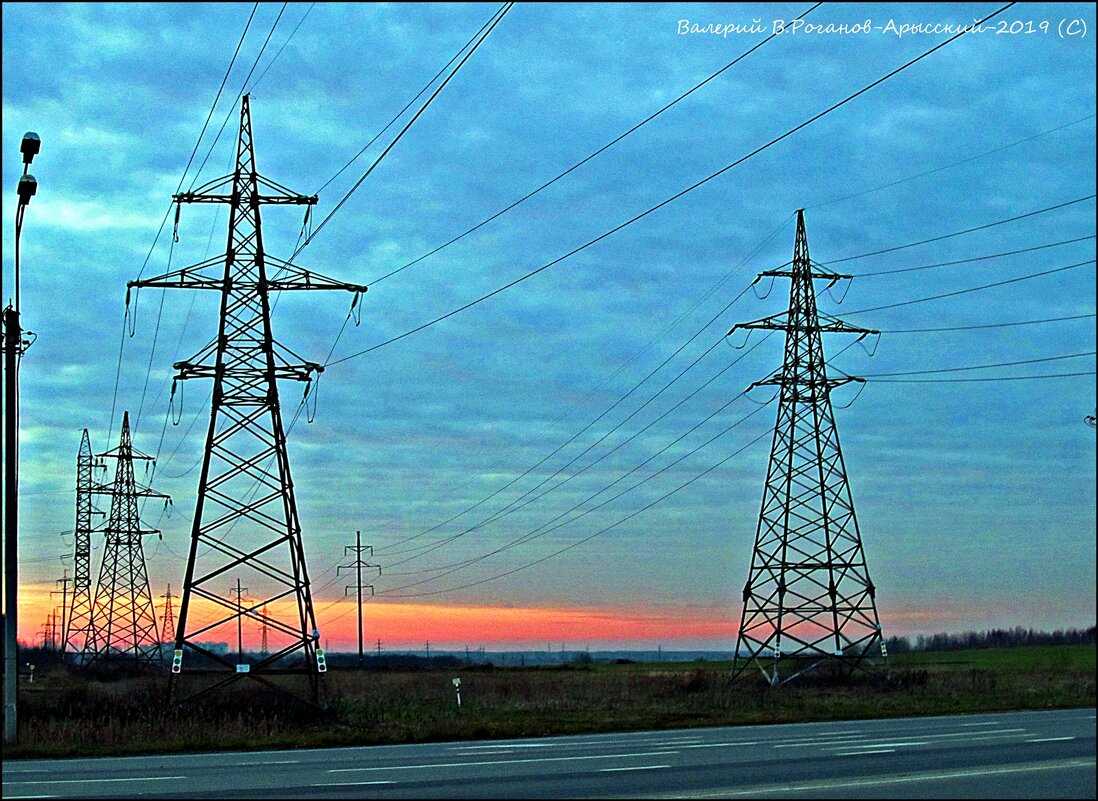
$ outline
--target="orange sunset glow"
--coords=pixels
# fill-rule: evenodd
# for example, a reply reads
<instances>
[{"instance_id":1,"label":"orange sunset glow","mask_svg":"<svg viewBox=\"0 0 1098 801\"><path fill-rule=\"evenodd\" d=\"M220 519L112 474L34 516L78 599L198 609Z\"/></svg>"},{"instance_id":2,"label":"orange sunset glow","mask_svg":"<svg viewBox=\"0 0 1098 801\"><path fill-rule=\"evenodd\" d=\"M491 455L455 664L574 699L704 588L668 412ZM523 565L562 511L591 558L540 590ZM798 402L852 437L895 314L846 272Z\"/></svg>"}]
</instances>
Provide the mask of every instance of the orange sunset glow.
<instances>
[{"instance_id":1,"label":"orange sunset glow","mask_svg":"<svg viewBox=\"0 0 1098 801\"><path fill-rule=\"evenodd\" d=\"M483 646L491 650L540 650L550 643L555 650L564 645L570 650L635 649L730 650L734 647L740 612L738 606L725 610L715 606L674 608L562 607L417 604L372 600L364 604L363 623L365 647L372 651L380 639L385 651L422 650L427 642L439 650ZM973 616L974 610L963 607L885 607L881 608L886 634L906 635L933 630ZM314 603L322 640L333 650L357 649L357 617L353 598ZM20 638L27 643L40 643L43 623L60 602L47 585L23 585L20 608ZM253 621L246 621L243 628L244 649L259 649L260 627ZM236 642L235 622L206 633L202 640ZM192 624L204 624L217 616L213 608L196 601L191 608ZM292 605L271 605L271 615L294 616ZM157 599L158 623L163 611Z\"/></svg>"}]
</instances>

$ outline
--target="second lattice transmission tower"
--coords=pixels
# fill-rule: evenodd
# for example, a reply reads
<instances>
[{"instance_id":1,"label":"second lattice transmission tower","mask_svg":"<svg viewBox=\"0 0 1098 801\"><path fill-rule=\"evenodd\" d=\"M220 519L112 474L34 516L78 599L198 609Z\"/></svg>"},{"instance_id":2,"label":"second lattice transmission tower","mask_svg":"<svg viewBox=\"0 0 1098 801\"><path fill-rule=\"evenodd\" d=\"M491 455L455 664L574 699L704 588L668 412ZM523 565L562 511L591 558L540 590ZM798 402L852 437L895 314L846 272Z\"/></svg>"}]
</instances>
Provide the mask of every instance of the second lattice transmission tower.
<instances>
[{"instance_id":1,"label":"second lattice transmission tower","mask_svg":"<svg viewBox=\"0 0 1098 801\"><path fill-rule=\"evenodd\" d=\"M750 570L743 592L743 608L736 654L736 675L754 664L771 684L780 684L826 662L835 664L844 672L867 666L869 658L885 652L873 585L869 576L830 397L832 389L858 379L848 376L828 377L821 335L829 332L867 336L879 332L853 326L817 310L814 280L833 282L851 277L818 268L810 259L803 210L799 211L792 268L766 271L759 276L791 278L788 310L735 328L785 331L784 364L774 375L755 384L778 387L779 405Z\"/></svg>"},{"instance_id":2,"label":"second lattice transmission tower","mask_svg":"<svg viewBox=\"0 0 1098 801\"><path fill-rule=\"evenodd\" d=\"M226 254L152 279L133 281L128 286L211 290L220 293L220 318L216 338L191 359L176 363L176 380L203 378L213 381L212 400L191 534L189 554L178 612L172 670L173 695L184 701L248 677L299 696L298 690L267 676L289 672L307 675L313 702L317 700L320 674L326 669L315 618L279 395L278 380L309 382L323 369L320 364L304 361L274 340L271 322L271 296L284 291L344 290L356 293L353 304L366 286L339 282L275 258L265 252L260 210L263 205L314 205L318 197L298 194L258 174L256 165L249 96L242 97L234 171L195 190L173 196L176 203L218 203L230 208ZM235 641L241 616L253 620L268 632L270 652L253 661L218 645ZM247 580L255 600L241 605L223 595L223 583L230 572Z\"/></svg>"},{"instance_id":3,"label":"second lattice transmission tower","mask_svg":"<svg viewBox=\"0 0 1098 801\"><path fill-rule=\"evenodd\" d=\"M134 460L143 461L153 458L134 450L132 443L127 411L123 418L119 447L100 456L117 460L115 479L112 484L93 485L91 493L111 496L110 510L104 530L104 551L92 609L91 631L83 647L84 664L128 663L140 667L160 660L160 642L143 547L142 538L158 531L142 527L139 511L139 499L156 497L167 500L168 496L141 485L135 481Z\"/></svg>"}]
</instances>

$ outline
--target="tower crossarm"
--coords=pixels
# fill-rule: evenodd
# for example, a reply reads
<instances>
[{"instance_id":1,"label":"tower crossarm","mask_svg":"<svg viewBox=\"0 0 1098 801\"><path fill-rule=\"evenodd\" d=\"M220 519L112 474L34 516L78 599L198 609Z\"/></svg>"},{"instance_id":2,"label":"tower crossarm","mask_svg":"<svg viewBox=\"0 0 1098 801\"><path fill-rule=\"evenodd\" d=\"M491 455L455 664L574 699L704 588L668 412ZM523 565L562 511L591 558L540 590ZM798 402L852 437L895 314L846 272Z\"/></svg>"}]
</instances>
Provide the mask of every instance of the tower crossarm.
<instances>
[{"instance_id":1,"label":"tower crossarm","mask_svg":"<svg viewBox=\"0 0 1098 801\"><path fill-rule=\"evenodd\" d=\"M237 177L235 173L214 179L195 190L182 193L173 194L173 201L177 203L230 203L239 202L240 198L233 194L234 181ZM262 204L305 205L312 206L318 202L318 195L304 195L297 193L278 183L259 174L253 174L257 186L269 190L269 194L256 194L251 202Z\"/></svg>"},{"instance_id":2,"label":"tower crossarm","mask_svg":"<svg viewBox=\"0 0 1098 801\"><path fill-rule=\"evenodd\" d=\"M764 386L784 386L790 389L783 395L789 400L799 400L814 399L820 389L825 388L829 391L837 387L850 383L865 383L865 378L850 376L818 378L820 377L796 379L786 375L783 370L779 370L767 378L752 383L748 389ZM799 393L800 387L808 391Z\"/></svg>"},{"instance_id":3,"label":"tower crossarm","mask_svg":"<svg viewBox=\"0 0 1098 801\"><path fill-rule=\"evenodd\" d=\"M127 289L147 287L163 288L204 289L222 291L263 290L267 292L278 291L338 290L356 293L364 293L369 289L366 285L340 281L265 254L266 265L276 273L261 285L258 281L245 281L238 278L224 278L225 256L221 256L151 278L134 280L127 283ZM211 275L204 271L217 269L221 275Z\"/></svg>"},{"instance_id":4,"label":"tower crossarm","mask_svg":"<svg viewBox=\"0 0 1098 801\"><path fill-rule=\"evenodd\" d=\"M324 369L323 365L313 362L306 362L298 364L284 364L276 365L271 373L275 380L293 380L305 382L312 380L313 375L322 373ZM195 378L218 378L218 370L216 365L181 361L173 364L174 368L179 371L174 378L178 380L185 380ZM250 370L244 369L236 373L230 368L225 368L221 374L222 378L230 379L237 377L242 379L255 377Z\"/></svg>"},{"instance_id":5,"label":"tower crossarm","mask_svg":"<svg viewBox=\"0 0 1098 801\"><path fill-rule=\"evenodd\" d=\"M795 315L795 320L791 324L789 313L784 311L754 321L738 323L729 330L726 336L730 335L739 329L752 329L775 330L787 332L851 333L866 336L880 334L877 330L851 325L842 320L820 313L818 323L808 323L802 315Z\"/></svg>"},{"instance_id":6,"label":"tower crossarm","mask_svg":"<svg viewBox=\"0 0 1098 801\"><path fill-rule=\"evenodd\" d=\"M824 270L811 270L809 275L812 279L825 280L834 283L840 280L851 280L855 276L848 274L842 274ZM793 278L794 276L792 269L778 269L760 272L753 283L757 283L762 277L782 277Z\"/></svg>"}]
</instances>

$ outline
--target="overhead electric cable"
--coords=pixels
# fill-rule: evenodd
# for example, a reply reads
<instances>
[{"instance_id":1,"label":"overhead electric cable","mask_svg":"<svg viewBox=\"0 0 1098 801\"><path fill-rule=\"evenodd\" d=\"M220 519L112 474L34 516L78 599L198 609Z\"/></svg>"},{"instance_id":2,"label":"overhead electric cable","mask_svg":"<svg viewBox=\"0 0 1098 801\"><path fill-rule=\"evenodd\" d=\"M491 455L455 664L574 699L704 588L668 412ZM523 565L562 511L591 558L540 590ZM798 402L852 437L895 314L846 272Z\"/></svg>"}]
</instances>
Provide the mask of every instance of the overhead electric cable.
<instances>
[{"instance_id":1,"label":"overhead electric cable","mask_svg":"<svg viewBox=\"0 0 1098 801\"><path fill-rule=\"evenodd\" d=\"M337 364L368 353L405 338L445 320L515 286L612 235L705 184L844 105L954 41L972 28L967 28L947 39L840 101L701 180L682 190L654 206L561 256L478 298L432 320L363 350L331 362ZM1009 3L973 25L979 25L993 18L1015 4Z\"/></svg>"},{"instance_id":2,"label":"overhead electric cable","mask_svg":"<svg viewBox=\"0 0 1098 801\"><path fill-rule=\"evenodd\" d=\"M515 3L505 3L490 25L468 52L404 127L375 160L367 170L328 214L295 250L287 261L291 262L304 248L308 246L330 220L361 185L403 136L426 110L440 93L490 34Z\"/></svg>"},{"instance_id":3,"label":"overhead electric cable","mask_svg":"<svg viewBox=\"0 0 1098 801\"><path fill-rule=\"evenodd\" d=\"M1090 259L1061 267L1029 274L1001 281L906 301L844 312L844 316L859 314L921 303L960 295L1015 283L1062 272L1078 268L1086 265L1095 263L1095 259Z\"/></svg>"},{"instance_id":4,"label":"overhead electric cable","mask_svg":"<svg viewBox=\"0 0 1098 801\"><path fill-rule=\"evenodd\" d=\"M1097 315L1093 313L1021 321L957 326L899 329L890 329L882 330L881 334L912 333L937 332L944 332L983 329L992 329L1066 321L1093 318Z\"/></svg>"},{"instance_id":5,"label":"overhead electric cable","mask_svg":"<svg viewBox=\"0 0 1098 801\"><path fill-rule=\"evenodd\" d=\"M288 44L311 13L317 2L313 2L294 28L271 60L249 88L249 93L254 92L255 87L259 84L273 65L278 59Z\"/></svg>"},{"instance_id":6,"label":"overhead electric cable","mask_svg":"<svg viewBox=\"0 0 1098 801\"><path fill-rule=\"evenodd\" d=\"M1093 240L1097 236L1090 235L1016 250L969 258L912 267L875 271L854 274L854 278L860 278L920 271L940 267L979 262L1018 254L1027 253L1088 240Z\"/></svg>"},{"instance_id":7,"label":"overhead electric cable","mask_svg":"<svg viewBox=\"0 0 1098 801\"><path fill-rule=\"evenodd\" d=\"M876 383L960 383L1014 381L1029 380L1054 379L1083 376L1096 376L1096 371L1089 371L1054 374L1042 374L1023 376L939 379L912 379L896 378L866 379Z\"/></svg>"},{"instance_id":8,"label":"overhead electric cable","mask_svg":"<svg viewBox=\"0 0 1098 801\"><path fill-rule=\"evenodd\" d=\"M625 517L557 551L508 571L496 575L455 587L439 590L399 595L391 595L386 591L382 591L377 594L393 598L422 597L442 594L480 585L522 571L560 555L607 532L650 509L726 463L756 444L773 435L772 427L746 445L664 495Z\"/></svg>"},{"instance_id":9,"label":"overhead electric cable","mask_svg":"<svg viewBox=\"0 0 1098 801\"><path fill-rule=\"evenodd\" d=\"M510 505L489 519L459 533L439 541L431 547L416 555L396 562L389 563L390 567L405 563L421 557L427 553L487 524L493 523L517 510L537 501L581 475L628 444L690 400L748 355L770 337L772 331L742 353L715 374L662 413L617 445L560 482L534 497L518 505ZM731 403L746 392L742 392L735 396L667 445L650 455L644 462L628 471L584 501L580 505L598 496L646 465L653 459L662 454L728 407ZM599 442L626 422L625 419L601 438ZM548 525L559 519L563 515L559 515L542 526ZM536 489L546 484L547 480L540 483ZM387 575L401 575L391 572ZM579 507L573 507L569 512ZM589 447L584 453L589 452ZM554 475L559 474L559 470Z\"/></svg>"},{"instance_id":10,"label":"overhead electric cable","mask_svg":"<svg viewBox=\"0 0 1098 801\"><path fill-rule=\"evenodd\" d=\"M249 81L263 54L288 4L284 2L275 19L268 34L242 83L241 88L222 123L211 145L193 178L188 191L193 190L208 160L212 154L229 120L236 110L237 104L244 93Z\"/></svg>"},{"instance_id":11,"label":"overhead electric cable","mask_svg":"<svg viewBox=\"0 0 1098 801\"><path fill-rule=\"evenodd\" d=\"M1053 128L1042 131L1038 133L957 161L922 172L897 179L885 184L840 197L805 206L806 211L844 201L885 189L923 177L956 167L1043 137L1047 135L1061 131L1087 120L1093 119L1096 115L1092 113L1083 117Z\"/></svg>"},{"instance_id":12,"label":"overhead electric cable","mask_svg":"<svg viewBox=\"0 0 1098 801\"><path fill-rule=\"evenodd\" d=\"M451 58L384 127L341 168L318 188L314 194L320 193L369 149L379 137L394 124L438 79L461 55L492 22L501 13L502 5L481 27Z\"/></svg>"},{"instance_id":13,"label":"overhead electric cable","mask_svg":"<svg viewBox=\"0 0 1098 801\"><path fill-rule=\"evenodd\" d=\"M557 522L563 517L577 510L590 501L653 460L732 404L747 392L742 391L674 441L652 455L641 464L621 476L614 482L520 537L481 555L451 566L442 573L394 588L384 592L397 592L437 580L511 548L528 542L571 524L591 513L603 508L636 489L715 441L760 412L767 404L762 404L697 447L614 496L562 522Z\"/></svg>"},{"instance_id":14,"label":"overhead electric cable","mask_svg":"<svg viewBox=\"0 0 1098 801\"><path fill-rule=\"evenodd\" d=\"M906 244L819 263L823 266L828 266L849 261L888 253L920 245L932 243L990 228L1064 208L1075 204L1095 199L1097 195L1093 194L1037 210L990 223Z\"/></svg>"},{"instance_id":15,"label":"overhead electric cable","mask_svg":"<svg viewBox=\"0 0 1098 801\"><path fill-rule=\"evenodd\" d=\"M235 63L259 4L255 2L238 42L202 128L179 181L176 192L181 188L203 138L225 85ZM120 345L108 432L108 443L113 435L113 425L117 404L119 380L124 350L126 324L129 316L129 306L127 302L122 325L123 333ZM149 262L170 215L172 203L169 204L148 252L138 272L138 281Z\"/></svg>"},{"instance_id":16,"label":"overhead electric cable","mask_svg":"<svg viewBox=\"0 0 1098 801\"><path fill-rule=\"evenodd\" d=\"M864 379L888 377L932 374L937 373L956 372L972 370L990 369L1027 364L1041 363L1078 358L1083 358L1089 356L1095 356L1096 351L1092 351L1014 361L986 364L961 366L956 367L894 372L871 374L860 374Z\"/></svg>"},{"instance_id":17,"label":"overhead electric cable","mask_svg":"<svg viewBox=\"0 0 1098 801\"><path fill-rule=\"evenodd\" d=\"M716 78L780 34L772 33L694 86L664 106L553 178L547 181L514 202L448 241L398 268L391 271L367 283L374 285L424 260L457 242L525 202L615 145ZM803 19L823 3L817 3L794 19Z\"/></svg>"},{"instance_id":18,"label":"overhead electric cable","mask_svg":"<svg viewBox=\"0 0 1098 801\"><path fill-rule=\"evenodd\" d=\"M710 326L750 289L750 283L728 304L701 327L681 346L582 429L548 454L526 471L484 498L444 521L418 533L401 539L376 551L391 555L409 552L407 550L394 552L390 549L430 533L455 520L486 502L516 483L572 442L644 384ZM618 367L613 373L572 407L578 406L592 396L594 392L612 380L634 361L646 352L689 314L718 290L736 272L776 237L793 219L795 215L790 215L751 251L729 270L687 309L679 315L643 346ZM491 465L492 470L502 459ZM423 546L416 546L413 550Z\"/></svg>"}]
</instances>

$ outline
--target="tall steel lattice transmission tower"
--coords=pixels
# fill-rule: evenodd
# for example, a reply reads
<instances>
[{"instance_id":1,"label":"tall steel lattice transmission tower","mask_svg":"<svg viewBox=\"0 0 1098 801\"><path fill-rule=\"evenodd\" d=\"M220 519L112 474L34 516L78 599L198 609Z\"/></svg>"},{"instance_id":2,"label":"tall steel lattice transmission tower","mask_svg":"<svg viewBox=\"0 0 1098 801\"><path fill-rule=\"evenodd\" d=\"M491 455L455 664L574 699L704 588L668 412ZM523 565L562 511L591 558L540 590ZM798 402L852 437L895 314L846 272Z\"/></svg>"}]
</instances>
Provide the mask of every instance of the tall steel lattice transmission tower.
<instances>
[{"instance_id":1,"label":"tall steel lattice transmission tower","mask_svg":"<svg viewBox=\"0 0 1098 801\"><path fill-rule=\"evenodd\" d=\"M138 667L160 661L159 634L141 538L159 531L142 528L139 511L139 498L162 498L168 501L168 496L136 483L133 462L153 459L133 449L127 411L123 418L119 448L99 455L117 460L114 484L93 485L91 493L111 495L111 506L104 532L104 551L92 609L92 632L84 644L84 665L131 662Z\"/></svg>"},{"instance_id":2,"label":"tall steel lattice transmission tower","mask_svg":"<svg viewBox=\"0 0 1098 801\"><path fill-rule=\"evenodd\" d=\"M207 378L213 380L212 403L191 534L189 555L179 608L171 680L172 696L182 703L247 677L296 696L300 694L263 674L296 673L307 676L313 704L318 701L320 675L326 668L315 617L279 398L278 380L310 381L324 369L317 363L305 362L274 340L271 323L271 294L285 291L343 290L355 293L354 304L367 287L333 280L265 254L260 209L264 205L314 205L318 197L298 194L258 174L255 158L249 96L242 99L235 171L190 192L174 195L175 203L222 203L230 206L226 254L155 278L130 282L129 286L212 290L221 293L220 320L216 338L192 359L176 363L176 380ZM238 619L244 616L268 627L272 651L254 663L238 665L232 653L219 652L211 642L233 642ZM226 572L246 579L257 599L241 607L220 593Z\"/></svg>"},{"instance_id":3,"label":"tall steel lattice transmission tower","mask_svg":"<svg viewBox=\"0 0 1098 801\"><path fill-rule=\"evenodd\" d=\"M74 535L74 573L71 599L63 649L66 653L83 654L85 644L92 635L91 535L93 531L92 516L98 513L92 502L94 460L88 430L84 428L77 459L76 512Z\"/></svg>"},{"instance_id":4,"label":"tall steel lattice transmission tower","mask_svg":"<svg viewBox=\"0 0 1098 801\"><path fill-rule=\"evenodd\" d=\"M785 331L784 364L776 373L752 386L778 386L779 404L750 570L743 592L743 608L734 666L735 676L754 664L772 685L783 683L828 661L846 672L868 667L875 650L886 656L872 583L869 577L830 398L833 388L859 379L847 376L828 378L821 334L844 333L865 336L879 332L853 326L818 311L813 280L837 281L851 277L815 268L810 260L803 211L799 210L792 268L764 272L760 275L791 278L788 311L733 327Z\"/></svg>"}]
</instances>

